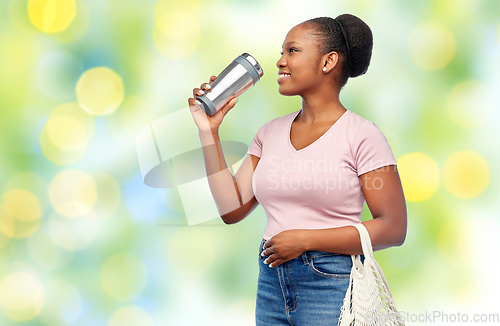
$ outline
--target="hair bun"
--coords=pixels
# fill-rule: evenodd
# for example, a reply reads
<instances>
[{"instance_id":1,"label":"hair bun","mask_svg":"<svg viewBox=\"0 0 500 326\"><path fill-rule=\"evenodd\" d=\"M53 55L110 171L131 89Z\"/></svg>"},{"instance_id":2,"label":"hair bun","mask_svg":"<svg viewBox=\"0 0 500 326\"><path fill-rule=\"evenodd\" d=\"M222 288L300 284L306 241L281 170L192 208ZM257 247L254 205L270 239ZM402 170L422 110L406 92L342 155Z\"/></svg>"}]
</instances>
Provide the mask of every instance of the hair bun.
<instances>
[{"instance_id":1,"label":"hair bun","mask_svg":"<svg viewBox=\"0 0 500 326\"><path fill-rule=\"evenodd\" d=\"M372 32L368 25L362 19L350 14L343 14L336 17L335 19L341 22L344 28L348 38L351 58L351 65L349 71L349 77L356 77L365 74L369 66L371 58L373 45L373 37Z\"/></svg>"}]
</instances>

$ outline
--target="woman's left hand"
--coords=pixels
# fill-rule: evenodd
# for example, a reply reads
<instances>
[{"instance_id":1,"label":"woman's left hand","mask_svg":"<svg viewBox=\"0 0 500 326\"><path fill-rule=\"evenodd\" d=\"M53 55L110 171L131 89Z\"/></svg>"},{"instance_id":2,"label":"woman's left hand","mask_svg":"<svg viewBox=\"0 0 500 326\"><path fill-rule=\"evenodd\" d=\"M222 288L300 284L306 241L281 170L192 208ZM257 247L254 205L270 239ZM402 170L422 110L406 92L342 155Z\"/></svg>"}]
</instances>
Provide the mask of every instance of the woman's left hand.
<instances>
[{"instance_id":1,"label":"woman's left hand","mask_svg":"<svg viewBox=\"0 0 500 326\"><path fill-rule=\"evenodd\" d=\"M264 246L265 250L263 250L262 255L264 257L268 256L264 263L268 263L270 267L276 267L283 263L301 255L305 251L302 245L304 242L303 240L305 236L305 230L297 229L292 230L285 230L274 236L266 241Z\"/></svg>"}]
</instances>

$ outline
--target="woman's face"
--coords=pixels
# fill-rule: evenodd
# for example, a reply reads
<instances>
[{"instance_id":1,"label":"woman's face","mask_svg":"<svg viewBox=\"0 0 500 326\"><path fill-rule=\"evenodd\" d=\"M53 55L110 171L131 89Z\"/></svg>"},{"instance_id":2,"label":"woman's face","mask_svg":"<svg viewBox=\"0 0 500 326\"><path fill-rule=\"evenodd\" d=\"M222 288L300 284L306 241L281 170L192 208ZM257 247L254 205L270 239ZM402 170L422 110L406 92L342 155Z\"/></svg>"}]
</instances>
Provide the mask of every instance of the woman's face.
<instances>
[{"instance_id":1,"label":"woman's face","mask_svg":"<svg viewBox=\"0 0 500 326\"><path fill-rule=\"evenodd\" d=\"M285 75L280 75L277 81L279 85L279 90L280 94L289 96L294 95L302 95L310 89L314 89L323 78L320 78L323 73L316 41L313 35L307 33L308 29L305 24L299 24L291 29L286 36L283 45L283 50L281 58L277 62L277 66L279 70L278 74L285 73Z\"/></svg>"}]
</instances>

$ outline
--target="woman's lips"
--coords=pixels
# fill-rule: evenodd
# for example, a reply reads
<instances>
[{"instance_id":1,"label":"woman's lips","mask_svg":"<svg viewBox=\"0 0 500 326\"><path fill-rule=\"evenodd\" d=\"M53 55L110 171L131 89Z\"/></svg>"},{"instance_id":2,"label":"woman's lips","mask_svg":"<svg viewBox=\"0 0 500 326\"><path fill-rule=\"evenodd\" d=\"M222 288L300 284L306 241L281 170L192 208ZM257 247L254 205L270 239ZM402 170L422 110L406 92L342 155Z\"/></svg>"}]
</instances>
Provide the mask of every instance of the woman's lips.
<instances>
[{"instance_id":1,"label":"woman's lips","mask_svg":"<svg viewBox=\"0 0 500 326\"><path fill-rule=\"evenodd\" d=\"M290 74L280 74L278 79L277 80L278 84L279 83L288 78L289 76L290 78Z\"/></svg>"}]
</instances>

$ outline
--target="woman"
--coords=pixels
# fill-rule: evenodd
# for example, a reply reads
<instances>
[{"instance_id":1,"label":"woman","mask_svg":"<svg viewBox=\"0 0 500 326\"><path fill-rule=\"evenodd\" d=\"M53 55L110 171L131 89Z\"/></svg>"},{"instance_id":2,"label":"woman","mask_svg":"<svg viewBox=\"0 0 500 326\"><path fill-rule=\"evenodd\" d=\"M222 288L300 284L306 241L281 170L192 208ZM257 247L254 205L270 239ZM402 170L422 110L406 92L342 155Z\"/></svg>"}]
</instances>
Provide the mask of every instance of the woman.
<instances>
[{"instance_id":1,"label":"woman","mask_svg":"<svg viewBox=\"0 0 500 326\"><path fill-rule=\"evenodd\" d=\"M394 157L385 137L376 125L344 107L339 100L339 94L349 78L364 74L369 66L373 42L370 28L356 16L345 14L334 19L327 17L311 19L292 28L285 37L282 55L277 62L279 93L286 96L298 95L302 97L302 109L267 122L259 130L249 148L248 153L234 177L227 168L220 144L218 129L224 117L234 106L238 99L232 98L228 104L212 117L207 116L195 102L196 97L210 90L210 84L217 78L212 76L210 81L193 90L194 97L189 99L190 108L199 130L210 188L225 224L237 223L251 213L259 203L265 208L267 223L259 249L259 273L256 309L256 325L336 325L347 288L352 264L350 255L362 254L359 234L353 224L359 223L365 200L374 218L363 223L369 232L374 251L403 244L406 234L407 221L405 200Z\"/></svg>"}]
</instances>

